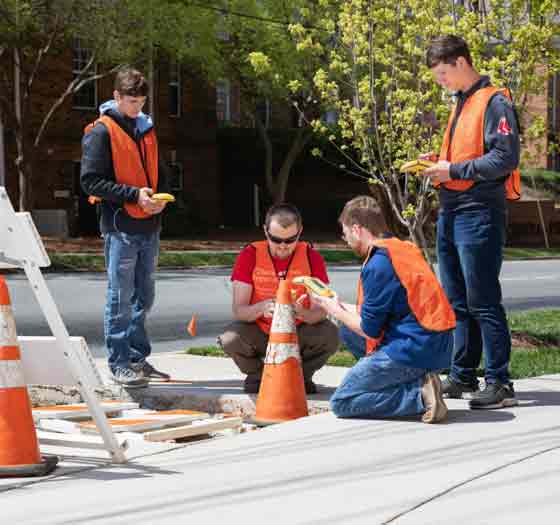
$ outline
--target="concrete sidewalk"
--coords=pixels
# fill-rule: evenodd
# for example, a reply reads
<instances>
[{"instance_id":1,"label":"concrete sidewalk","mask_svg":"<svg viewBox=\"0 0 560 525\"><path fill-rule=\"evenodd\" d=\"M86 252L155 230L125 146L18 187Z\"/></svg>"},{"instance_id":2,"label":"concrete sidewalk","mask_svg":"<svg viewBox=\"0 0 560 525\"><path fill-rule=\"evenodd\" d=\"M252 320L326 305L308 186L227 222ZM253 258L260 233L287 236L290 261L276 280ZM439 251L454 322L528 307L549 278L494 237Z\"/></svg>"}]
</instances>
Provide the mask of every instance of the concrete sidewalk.
<instances>
[{"instance_id":1,"label":"concrete sidewalk","mask_svg":"<svg viewBox=\"0 0 560 525\"><path fill-rule=\"evenodd\" d=\"M169 450L139 452L127 466L111 466L104 458L65 458L65 464L74 461L74 471L28 485L28 480L0 480L0 493L3 523L48 524L127 524L141 521L148 524L212 523L344 524L348 523L467 524L557 523L560 506L560 428L558 418L560 399L560 375L515 381L519 407L495 411L470 411L465 400L449 400L449 422L439 425L424 425L416 418L393 420L338 420L329 412L233 437L201 442ZM223 395L240 395L240 376L229 359L172 355L153 357L153 364L183 379L195 379L201 389L227 390ZM316 377L324 393L338 384L346 369L326 367Z\"/></svg>"},{"instance_id":2,"label":"concrete sidewalk","mask_svg":"<svg viewBox=\"0 0 560 525\"><path fill-rule=\"evenodd\" d=\"M238 369L232 359L227 358L194 356L181 353L173 354L154 354L149 361L158 369L171 374L172 383L151 383L148 388L126 390L117 386L111 386L111 392L114 397L138 402L143 407L161 410L166 409L194 409L213 413L226 412L246 417L254 416L257 395L245 394L243 390L243 380L245 376ZM313 376L318 386L318 394L308 396L309 413L316 414L329 410L328 401L334 390L348 370L342 367L324 367ZM106 383L111 383L108 367L105 359L96 359L96 363Z\"/></svg>"}]
</instances>

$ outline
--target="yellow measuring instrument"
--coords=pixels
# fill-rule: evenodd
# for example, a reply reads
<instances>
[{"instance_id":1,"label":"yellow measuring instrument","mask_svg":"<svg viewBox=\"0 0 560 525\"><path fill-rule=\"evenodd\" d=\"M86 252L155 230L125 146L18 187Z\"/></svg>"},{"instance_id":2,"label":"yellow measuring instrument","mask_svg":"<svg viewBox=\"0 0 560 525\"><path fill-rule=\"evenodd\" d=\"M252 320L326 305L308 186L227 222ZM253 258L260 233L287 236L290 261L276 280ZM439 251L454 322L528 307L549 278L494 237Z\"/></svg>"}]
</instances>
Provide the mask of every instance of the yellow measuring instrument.
<instances>
[{"instance_id":1,"label":"yellow measuring instrument","mask_svg":"<svg viewBox=\"0 0 560 525\"><path fill-rule=\"evenodd\" d=\"M328 297L334 297L336 296L335 292L319 279L314 277L308 276L301 276L293 278L293 283L297 285L304 285L307 291L319 296Z\"/></svg>"},{"instance_id":2,"label":"yellow measuring instrument","mask_svg":"<svg viewBox=\"0 0 560 525\"><path fill-rule=\"evenodd\" d=\"M416 160L410 161L402 165L400 169L401 172L406 172L410 173L417 174L421 172L430 167L435 165L435 163L429 160L417 159Z\"/></svg>"},{"instance_id":3,"label":"yellow measuring instrument","mask_svg":"<svg viewBox=\"0 0 560 525\"><path fill-rule=\"evenodd\" d=\"M166 193L157 193L150 195L153 200L169 202L175 202L175 198L172 194Z\"/></svg>"}]
</instances>

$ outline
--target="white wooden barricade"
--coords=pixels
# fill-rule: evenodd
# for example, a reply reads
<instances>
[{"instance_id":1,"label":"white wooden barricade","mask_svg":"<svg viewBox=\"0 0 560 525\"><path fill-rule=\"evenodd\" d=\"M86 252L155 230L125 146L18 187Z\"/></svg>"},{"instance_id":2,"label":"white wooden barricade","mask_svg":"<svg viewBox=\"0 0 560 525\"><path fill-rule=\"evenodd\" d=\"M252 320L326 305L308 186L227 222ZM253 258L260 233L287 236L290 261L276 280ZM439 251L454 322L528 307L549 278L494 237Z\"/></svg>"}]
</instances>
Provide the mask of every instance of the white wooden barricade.
<instances>
[{"instance_id":1,"label":"white wooden barricade","mask_svg":"<svg viewBox=\"0 0 560 525\"><path fill-rule=\"evenodd\" d=\"M118 463L126 462L124 447L120 446L101 407L94 389L103 385L100 376L83 339L70 337L56 305L39 268L50 266L50 260L29 213L15 213L5 188L0 186L0 267L14 267L23 269L54 337L50 338L21 338L22 361L24 368L24 374L31 373L34 383L51 384L54 378L61 380L63 384L72 384L77 386L90 411L103 440L105 447L110 454L113 462ZM42 351L44 355L38 355L38 351Z\"/></svg>"}]
</instances>

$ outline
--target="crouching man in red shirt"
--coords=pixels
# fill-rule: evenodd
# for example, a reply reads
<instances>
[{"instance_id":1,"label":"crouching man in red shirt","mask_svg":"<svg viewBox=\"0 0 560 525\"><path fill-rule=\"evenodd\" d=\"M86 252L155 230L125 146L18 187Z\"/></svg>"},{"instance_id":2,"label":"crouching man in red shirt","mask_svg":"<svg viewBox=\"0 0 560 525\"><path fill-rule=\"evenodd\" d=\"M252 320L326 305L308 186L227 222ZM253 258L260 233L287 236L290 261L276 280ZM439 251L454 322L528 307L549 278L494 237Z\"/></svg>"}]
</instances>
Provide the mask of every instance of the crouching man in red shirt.
<instances>
[{"instance_id":1,"label":"crouching man in red shirt","mask_svg":"<svg viewBox=\"0 0 560 525\"><path fill-rule=\"evenodd\" d=\"M218 342L226 353L231 356L241 371L247 375L243 389L248 393L258 393L278 286L281 279L290 280L299 275L310 275L329 283L325 263L321 255L306 242L299 241L303 227L300 213L294 205L280 204L272 207L267 212L264 228L266 240L254 242L243 249L238 256L232 272L233 292L232 310L235 321L227 327L224 333L218 338ZM297 333L301 353L306 392L310 394L316 393L316 387L312 379L313 374L325 364L330 355L337 351L339 342L337 327L327 319L323 310L317 306L309 308L309 303L299 299L295 304L296 311Z\"/></svg>"}]
</instances>

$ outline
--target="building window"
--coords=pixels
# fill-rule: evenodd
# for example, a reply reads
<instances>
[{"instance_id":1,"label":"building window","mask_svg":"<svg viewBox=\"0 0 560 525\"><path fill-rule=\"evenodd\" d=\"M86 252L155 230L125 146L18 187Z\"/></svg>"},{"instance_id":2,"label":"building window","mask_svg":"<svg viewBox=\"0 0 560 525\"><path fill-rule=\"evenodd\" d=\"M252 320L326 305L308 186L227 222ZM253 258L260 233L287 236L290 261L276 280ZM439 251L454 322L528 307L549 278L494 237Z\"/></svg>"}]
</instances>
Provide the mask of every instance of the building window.
<instances>
[{"instance_id":1,"label":"building window","mask_svg":"<svg viewBox=\"0 0 560 525\"><path fill-rule=\"evenodd\" d=\"M177 161L172 161L168 163L169 169L169 175L170 177L169 184L171 191L176 192L181 192L183 189L183 166L181 162Z\"/></svg>"},{"instance_id":2,"label":"building window","mask_svg":"<svg viewBox=\"0 0 560 525\"><path fill-rule=\"evenodd\" d=\"M77 92L73 93L72 106L76 109L97 109L97 82L94 80L84 84ZM73 78L75 78L84 71L92 56L91 50L84 46L84 42L78 38L74 38L72 45L73 58L72 59L72 68ZM87 75L92 75L96 73L96 64L93 64L87 72Z\"/></svg>"},{"instance_id":3,"label":"building window","mask_svg":"<svg viewBox=\"0 0 560 525\"><path fill-rule=\"evenodd\" d=\"M216 84L216 109L217 119L219 123L226 123L231 121L231 93L230 82L227 80L219 80Z\"/></svg>"},{"instance_id":4,"label":"building window","mask_svg":"<svg viewBox=\"0 0 560 525\"><path fill-rule=\"evenodd\" d=\"M169 115L173 117L181 117L181 106L182 102L181 95L181 67L179 63L172 61L169 67Z\"/></svg>"}]
</instances>

